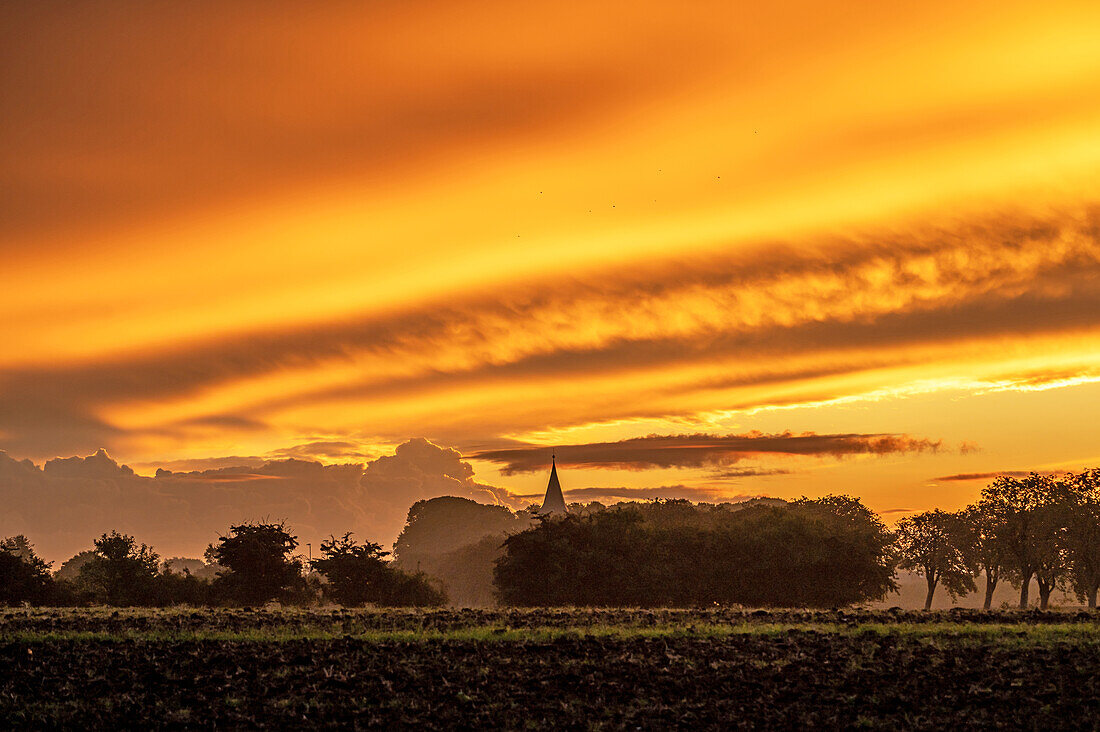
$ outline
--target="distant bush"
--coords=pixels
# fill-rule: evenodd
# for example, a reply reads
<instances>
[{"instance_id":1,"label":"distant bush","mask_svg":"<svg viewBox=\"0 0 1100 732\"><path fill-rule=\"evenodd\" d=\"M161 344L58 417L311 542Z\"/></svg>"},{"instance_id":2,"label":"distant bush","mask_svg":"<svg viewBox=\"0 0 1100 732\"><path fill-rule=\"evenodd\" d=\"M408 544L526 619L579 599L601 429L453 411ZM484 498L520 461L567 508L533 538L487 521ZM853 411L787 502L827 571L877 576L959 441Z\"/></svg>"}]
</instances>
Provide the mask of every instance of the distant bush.
<instances>
[{"instance_id":1,"label":"distant bush","mask_svg":"<svg viewBox=\"0 0 1100 732\"><path fill-rule=\"evenodd\" d=\"M347 533L340 538L332 537L321 544L322 557L312 561L312 567L327 580L324 590L327 596L336 602L348 606L358 606L370 603L385 606L432 606L445 604L446 596L430 584L426 576L420 573L408 574L392 567L382 558L389 553L381 550L381 545L372 542L358 543Z\"/></svg>"},{"instance_id":2,"label":"distant bush","mask_svg":"<svg viewBox=\"0 0 1100 732\"><path fill-rule=\"evenodd\" d=\"M430 607L441 606L447 603L447 596L443 591L432 584L431 578L422 572L408 573L395 569L390 569L390 582L376 604L387 607Z\"/></svg>"}]
</instances>

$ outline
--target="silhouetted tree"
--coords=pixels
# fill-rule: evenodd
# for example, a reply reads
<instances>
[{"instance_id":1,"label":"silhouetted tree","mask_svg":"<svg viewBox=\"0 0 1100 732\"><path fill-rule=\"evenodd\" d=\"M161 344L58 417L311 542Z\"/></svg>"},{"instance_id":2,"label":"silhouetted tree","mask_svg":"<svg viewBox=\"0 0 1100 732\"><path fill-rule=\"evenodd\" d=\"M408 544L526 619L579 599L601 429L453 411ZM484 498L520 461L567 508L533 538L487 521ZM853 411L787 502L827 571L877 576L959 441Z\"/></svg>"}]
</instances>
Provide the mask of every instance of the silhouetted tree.
<instances>
[{"instance_id":1,"label":"silhouetted tree","mask_svg":"<svg viewBox=\"0 0 1100 732\"><path fill-rule=\"evenodd\" d=\"M162 606L173 605L201 606L211 604L213 599L211 580L193 575L186 567L181 571L174 571L169 564L156 578L156 592L157 604Z\"/></svg>"},{"instance_id":2,"label":"silhouetted tree","mask_svg":"<svg viewBox=\"0 0 1100 732\"><path fill-rule=\"evenodd\" d=\"M92 549L88 549L80 552L64 562L61 565L55 574L55 579L62 581L75 582L79 579L80 568L85 564L96 556L96 552Z\"/></svg>"},{"instance_id":3,"label":"silhouetted tree","mask_svg":"<svg viewBox=\"0 0 1100 732\"><path fill-rule=\"evenodd\" d=\"M358 544L350 532L339 538L331 537L320 544L321 558L312 561L312 567L328 581L326 591L337 603L348 606L358 606L370 602L378 602L384 591L389 569L383 558L388 552L383 551L380 544L369 542Z\"/></svg>"},{"instance_id":4,"label":"silhouetted tree","mask_svg":"<svg viewBox=\"0 0 1100 732\"><path fill-rule=\"evenodd\" d=\"M432 607L445 605L448 598L444 592L433 584L431 579L423 572L410 573L390 568L388 572L388 576L382 595L377 604L388 607Z\"/></svg>"},{"instance_id":5,"label":"silhouetted tree","mask_svg":"<svg viewBox=\"0 0 1100 732\"><path fill-rule=\"evenodd\" d=\"M1035 576L1039 592L1040 609L1048 609L1049 599L1054 589L1064 584L1070 569L1070 558L1066 543L1066 527L1074 509L1074 500L1065 489L1066 485L1060 481L1052 481L1052 495L1050 501L1037 510L1034 523L1034 537L1037 561Z\"/></svg>"},{"instance_id":6,"label":"silhouetted tree","mask_svg":"<svg viewBox=\"0 0 1100 732\"><path fill-rule=\"evenodd\" d=\"M200 559L181 557L174 557L162 560L161 567L162 573L186 573L199 579L212 580L217 576L218 566L207 563Z\"/></svg>"},{"instance_id":7,"label":"silhouetted tree","mask_svg":"<svg viewBox=\"0 0 1100 732\"><path fill-rule=\"evenodd\" d=\"M144 544L139 545L133 537L112 531L94 542L94 556L81 566L77 582L93 602L116 606L151 605L156 603L155 586L159 557L152 549Z\"/></svg>"},{"instance_id":8,"label":"silhouetted tree","mask_svg":"<svg viewBox=\"0 0 1100 732\"><path fill-rule=\"evenodd\" d=\"M1067 556L1061 536L1066 507L1074 503L1074 488L1071 483L1032 473L1024 478L999 476L983 490L978 506L982 515L989 518L996 542L1003 551L1004 567L1013 583L1020 587L1020 609L1028 606L1030 581L1035 578L1039 586L1041 607L1047 607L1050 594L1067 572Z\"/></svg>"},{"instance_id":9,"label":"silhouetted tree","mask_svg":"<svg viewBox=\"0 0 1100 732\"><path fill-rule=\"evenodd\" d=\"M17 535L0 541L0 604L14 605L22 603L41 604L48 602L52 594L53 584L49 569L49 565L36 555L31 544L24 535Z\"/></svg>"},{"instance_id":10,"label":"silhouetted tree","mask_svg":"<svg viewBox=\"0 0 1100 732\"><path fill-rule=\"evenodd\" d=\"M998 523L1001 519L998 513L992 511L990 503L979 503L967 507L961 514L963 537L962 549L966 563L974 575L984 574L985 578L983 609L987 610L991 608L993 595L1004 570L1005 554L1003 543L997 540L1003 530Z\"/></svg>"},{"instance_id":11,"label":"silhouetted tree","mask_svg":"<svg viewBox=\"0 0 1100 732\"><path fill-rule=\"evenodd\" d=\"M530 527L535 511L523 511L514 513L505 506L480 504L465 498L445 496L414 503L409 510L407 522L394 546L393 567L409 573L423 572L441 582L450 601L463 605L479 605L492 604L494 600L492 579L493 563L502 553L501 544L508 533Z\"/></svg>"},{"instance_id":12,"label":"silhouetted tree","mask_svg":"<svg viewBox=\"0 0 1100 732\"><path fill-rule=\"evenodd\" d=\"M256 606L273 599L288 600L304 588L302 560L292 554L298 545L297 538L289 532L284 522L276 523L245 523L231 526L229 534L219 537L218 542L207 549L207 560L223 568L213 585L216 593L230 601Z\"/></svg>"},{"instance_id":13,"label":"silhouetted tree","mask_svg":"<svg viewBox=\"0 0 1100 732\"><path fill-rule=\"evenodd\" d=\"M925 578L927 585L927 592L924 609L931 609L936 587L941 584L953 599L976 589L963 549L965 538L963 520L956 514L947 513L936 509L904 518L896 526L896 539L899 558L898 568L917 572Z\"/></svg>"},{"instance_id":14,"label":"silhouetted tree","mask_svg":"<svg viewBox=\"0 0 1100 732\"><path fill-rule=\"evenodd\" d=\"M440 581L450 603L463 607L483 607L495 604L495 592L493 584L493 568L495 561L503 555L503 544L506 534L494 534L444 553L427 555L413 565L413 571L421 570L427 575Z\"/></svg>"},{"instance_id":15,"label":"silhouetted tree","mask_svg":"<svg viewBox=\"0 0 1100 732\"><path fill-rule=\"evenodd\" d=\"M1090 609L1097 608L1097 594L1100 587L1100 469L1093 468L1065 478L1074 485L1074 504L1065 514L1065 529L1063 537L1069 568L1069 578L1071 586L1079 599L1086 601Z\"/></svg>"},{"instance_id":16,"label":"silhouetted tree","mask_svg":"<svg viewBox=\"0 0 1100 732\"><path fill-rule=\"evenodd\" d=\"M893 536L878 516L854 496L835 495L814 499L802 499L791 504L792 509L824 524L824 528L813 534L819 542L816 552L819 556L808 562L807 573L797 575L809 592L820 593L815 604L819 606L838 606L882 598L898 588L894 578Z\"/></svg>"},{"instance_id":17,"label":"silhouetted tree","mask_svg":"<svg viewBox=\"0 0 1100 732\"><path fill-rule=\"evenodd\" d=\"M394 544L394 560L400 568L409 569L415 567L416 562L433 555L439 555L480 540L488 535L503 536L508 531L530 527L530 515L517 515L504 506L481 504L466 498L446 496L416 502L410 507L406 524Z\"/></svg>"}]
</instances>

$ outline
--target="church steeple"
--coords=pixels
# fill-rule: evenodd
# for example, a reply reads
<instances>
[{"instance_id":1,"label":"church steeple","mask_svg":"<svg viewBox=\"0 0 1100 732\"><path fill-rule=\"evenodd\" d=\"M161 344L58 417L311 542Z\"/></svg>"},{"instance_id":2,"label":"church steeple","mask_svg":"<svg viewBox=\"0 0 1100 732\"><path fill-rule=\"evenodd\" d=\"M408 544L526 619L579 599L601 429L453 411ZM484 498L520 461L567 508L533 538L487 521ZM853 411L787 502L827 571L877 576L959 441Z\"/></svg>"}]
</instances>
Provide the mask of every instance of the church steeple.
<instances>
[{"instance_id":1,"label":"church steeple","mask_svg":"<svg viewBox=\"0 0 1100 732\"><path fill-rule=\"evenodd\" d=\"M539 511L540 514L566 513L566 506L558 477L556 471L556 455L552 455L552 467L546 492L543 503Z\"/></svg>"}]
</instances>

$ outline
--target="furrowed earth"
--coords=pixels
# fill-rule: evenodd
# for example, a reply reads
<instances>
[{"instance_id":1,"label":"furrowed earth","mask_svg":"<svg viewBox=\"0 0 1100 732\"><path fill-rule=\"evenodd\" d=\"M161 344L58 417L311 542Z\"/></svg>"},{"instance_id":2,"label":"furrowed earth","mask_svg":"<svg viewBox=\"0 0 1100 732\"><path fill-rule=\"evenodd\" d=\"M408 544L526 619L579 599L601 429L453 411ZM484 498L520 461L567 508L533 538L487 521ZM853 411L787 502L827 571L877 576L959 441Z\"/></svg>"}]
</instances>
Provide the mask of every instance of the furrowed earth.
<instances>
[{"instance_id":1,"label":"furrowed earth","mask_svg":"<svg viewBox=\"0 0 1100 732\"><path fill-rule=\"evenodd\" d=\"M0 611L0 717L12 728L73 727L213 728L218 727L341 727L656 728L806 727L939 728L954 725L1050 729L1092 727L1100 714L1100 616L1084 612L987 612L647 610L205 610L15 609Z\"/></svg>"}]
</instances>

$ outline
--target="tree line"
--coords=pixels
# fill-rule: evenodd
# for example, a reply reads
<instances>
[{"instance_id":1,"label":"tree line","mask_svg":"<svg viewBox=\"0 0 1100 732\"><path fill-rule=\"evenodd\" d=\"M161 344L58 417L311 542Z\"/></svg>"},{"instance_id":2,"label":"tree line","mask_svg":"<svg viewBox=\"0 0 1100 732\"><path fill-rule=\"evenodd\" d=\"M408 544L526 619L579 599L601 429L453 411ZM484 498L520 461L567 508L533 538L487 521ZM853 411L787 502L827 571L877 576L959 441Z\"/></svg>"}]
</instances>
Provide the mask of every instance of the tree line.
<instances>
[{"instance_id":1,"label":"tree line","mask_svg":"<svg viewBox=\"0 0 1100 732\"><path fill-rule=\"evenodd\" d=\"M555 519L542 517L535 526L503 539L503 555L496 559L493 576L499 601L513 605L562 605L695 606L713 603L770 606L830 607L882 600L896 588L896 570L913 571L927 582L926 610L940 586L954 598L978 590L978 580L984 583L984 609L989 609L998 583L1007 582L1020 590L1019 608L1027 608L1032 580L1039 586L1039 607L1046 609L1055 588L1070 592L1095 609L1100 581L1100 468L1059 475L1000 476L985 487L976 503L956 512L930 510L902 519L892 532L857 499L843 496L790 502L750 502L740 508L676 501L630 504Z\"/></svg>"},{"instance_id":2,"label":"tree line","mask_svg":"<svg viewBox=\"0 0 1100 732\"><path fill-rule=\"evenodd\" d=\"M1033 474L1023 477L1000 476L982 490L978 501L958 512L928 511L900 520L895 532L899 568L916 571L927 582L926 609L930 607L936 590L941 586L954 598L977 590L976 579L984 582L984 608L989 610L995 588L1005 580L1019 589L1019 608L1028 607L1030 586L1033 578L1038 586L1040 608L1047 608L1051 594L1056 588L1074 592L1077 598L1095 610L1100 582L1100 468L1057 476Z\"/></svg>"},{"instance_id":3,"label":"tree line","mask_svg":"<svg viewBox=\"0 0 1100 732\"><path fill-rule=\"evenodd\" d=\"M1040 607L1046 608L1055 589L1067 590L1095 609L1100 585L1100 468L1057 476L998 477L985 487L975 503L957 512L930 510L902 519L892 531L856 498L840 496L792 501L761 499L735 504L695 504L682 499L624 503L613 506L572 504L568 516L550 518L452 497L416 502L391 558L377 543L356 541L351 534L329 537L311 562L296 554L298 540L283 523L244 523L233 526L206 550L205 560L162 560L153 549L117 531L105 534L54 573L22 535L0 541L0 604L84 605L256 605L271 601L300 604L331 602L347 605L428 606L445 604L450 589L459 602L496 602L508 605L694 606L712 604L831 607L881 600L897 588L897 570L911 571L925 578L927 609L940 587L955 599L984 585L984 608L989 609L995 588L1007 582L1020 590L1020 608L1028 606L1031 581L1038 584Z\"/></svg>"},{"instance_id":4,"label":"tree line","mask_svg":"<svg viewBox=\"0 0 1100 732\"><path fill-rule=\"evenodd\" d=\"M299 542L283 523L256 522L234 525L206 550L206 563L185 562L182 570L173 569L173 561L162 562L154 550L131 536L112 531L95 540L93 548L76 556L54 574L23 535L0 541L0 604L71 605L101 604L114 606L227 605L256 606L273 600L289 604L311 604L325 601L350 606L369 604L384 606L433 606L445 604L446 597L425 574L405 572L390 565L379 543L355 541L350 533L321 542L319 558L308 561L295 554ZM190 564L207 572L192 572Z\"/></svg>"}]
</instances>

